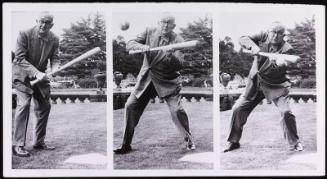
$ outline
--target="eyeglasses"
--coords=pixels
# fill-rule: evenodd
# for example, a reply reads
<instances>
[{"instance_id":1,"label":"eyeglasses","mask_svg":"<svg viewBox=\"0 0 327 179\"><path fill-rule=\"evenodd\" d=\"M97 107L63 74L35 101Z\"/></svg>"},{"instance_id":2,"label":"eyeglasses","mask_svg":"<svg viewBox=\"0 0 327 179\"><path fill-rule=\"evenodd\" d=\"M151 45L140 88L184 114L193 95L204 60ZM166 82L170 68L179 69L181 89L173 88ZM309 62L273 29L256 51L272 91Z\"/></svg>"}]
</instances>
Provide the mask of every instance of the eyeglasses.
<instances>
[{"instance_id":1,"label":"eyeglasses","mask_svg":"<svg viewBox=\"0 0 327 179\"><path fill-rule=\"evenodd\" d=\"M272 33L278 35L284 35L284 32L282 31L269 31Z\"/></svg>"},{"instance_id":2,"label":"eyeglasses","mask_svg":"<svg viewBox=\"0 0 327 179\"><path fill-rule=\"evenodd\" d=\"M172 25L175 24L171 21L160 21L161 25Z\"/></svg>"},{"instance_id":3,"label":"eyeglasses","mask_svg":"<svg viewBox=\"0 0 327 179\"><path fill-rule=\"evenodd\" d=\"M42 24L48 25L52 25L52 21L50 20L39 20L39 23Z\"/></svg>"}]
</instances>

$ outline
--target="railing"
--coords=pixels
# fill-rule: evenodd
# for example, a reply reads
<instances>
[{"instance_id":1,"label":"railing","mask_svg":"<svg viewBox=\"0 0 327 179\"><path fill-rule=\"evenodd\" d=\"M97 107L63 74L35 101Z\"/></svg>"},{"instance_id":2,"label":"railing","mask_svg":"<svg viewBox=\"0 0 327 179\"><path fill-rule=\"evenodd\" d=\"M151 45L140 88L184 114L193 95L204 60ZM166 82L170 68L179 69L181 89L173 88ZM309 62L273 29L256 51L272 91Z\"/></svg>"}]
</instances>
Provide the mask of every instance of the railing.
<instances>
[{"instance_id":1,"label":"railing","mask_svg":"<svg viewBox=\"0 0 327 179\"><path fill-rule=\"evenodd\" d=\"M52 104L59 104L57 103L63 104L70 103L74 103L78 101L79 103L90 102L106 102L107 100L107 95L105 94L51 94L50 96L50 100ZM13 108L15 108L17 104L16 103L16 94L14 91L12 94L12 103Z\"/></svg>"},{"instance_id":2,"label":"railing","mask_svg":"<svg viewBox=\"0 0 327 179\"><path fill-rule=\"evenodd\" d=\"M107 94L67 94L63 93L59 94L53 93L50 97L52 104L57 104L75 103L78 101L79 103L90 102L107 102ZM213 101L213 93L210 91L181 91L182 98L189 102ZM237 99L238 99L241 93L229 93L225 94L220 94L220 111L230 110ZM306 93L302 92L291 92L290 94L291 102L298 103L306 103L310 101L316 102L317 98L315 92ZM114 110L123 108L131 92L115 91L113 94L113 105ZM155 103L156 101L160 103L164 103L164 99L158 98L151 99L150 103ZM13 93L13 107L16 108L16 95L17 94ZM268 103L265 99L261 104Z\"/></svg>"}]
</instances>

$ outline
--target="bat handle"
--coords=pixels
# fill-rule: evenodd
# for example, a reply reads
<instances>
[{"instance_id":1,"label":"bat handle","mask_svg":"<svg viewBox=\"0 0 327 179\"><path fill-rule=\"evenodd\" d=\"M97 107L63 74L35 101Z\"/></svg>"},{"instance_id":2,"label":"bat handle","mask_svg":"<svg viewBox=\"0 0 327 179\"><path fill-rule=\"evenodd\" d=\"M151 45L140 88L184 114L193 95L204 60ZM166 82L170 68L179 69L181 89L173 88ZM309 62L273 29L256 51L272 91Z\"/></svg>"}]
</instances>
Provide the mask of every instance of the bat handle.
<instances>
[{"instance_id":1,"label":"bat handle","mask_svg":"<svg viewBox=\"0 0 327 179\"><path fill-rule=\"evenodd\" d=\"M36 79L32 81L30 81L31 86L33 86L37 83L41 81L41 80Z\"/></svg>"},{"instance_id":2,"label":"bat handle","mask_svg":"<svg viewBox=\"0 0 327 179\"><path fill-rule=\"evenodd\" d=\"M41 81L43 80L41 79L36 79L31 81L30 82L31 86L34 86L35 84L40 82ZM51 72L45 75L49 76L48 77L54 74L56 71L53 71Z\"/></svg>"},{"instance_id":3,"label":"bat handle","mask_svg":"<svg viewBox=\"0 0 327 179\"><path fill-rule=\"evenodd\" d=\"M128 54L132 54L141 53L144 51L140 50L132 50L128 52L130 53Z\"/></svg>"}]
</instances>

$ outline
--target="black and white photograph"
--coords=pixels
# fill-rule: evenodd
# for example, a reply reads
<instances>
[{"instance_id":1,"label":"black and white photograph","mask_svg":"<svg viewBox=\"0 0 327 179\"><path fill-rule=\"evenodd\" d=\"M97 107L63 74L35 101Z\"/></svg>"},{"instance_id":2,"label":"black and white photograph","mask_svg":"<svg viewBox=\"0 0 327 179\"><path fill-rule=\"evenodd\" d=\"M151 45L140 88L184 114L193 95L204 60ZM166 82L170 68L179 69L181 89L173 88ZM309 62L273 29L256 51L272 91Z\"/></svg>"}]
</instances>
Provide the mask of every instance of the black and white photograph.
<instances>
[{"instance_id":1,"label":"black and white photograph","mask_svg":"<svg viewBox=\"0 0 327 179\"><path fill-rule=\"evenodd\" d=\"M218 25L219 31L219 72L220 110L221 156L221 168L231 170L265 169L274 170L316 170L318 158L317 151L317 111L316 64L317 60L316 51L316 14L310 7L295 7L289 6L287 13L283 7L278 11L273 7L266 12L258 11L224 13L220 14Z\"/></svg>"},{"instance_id":2,"label":"black and white photograph","mask_svg":"<svg viewBox=\"0 0 327 179\"><path fill-rule=\"evenodd\" d=\"M326 176L325 100L326 94L325 6L316 4L256 3L241 3L147 2L94 2L66 3L48 2L4 2L2 6L2 75L3 93L2 164L3 177L69 177L224 177L281 177Z\"/></svg>"},{"instance_id":3,"label":"black and white photograph","mask_svg":"<svg viewBox=\"0 0 327 179\"><path fill-rule=\"evenodd\" d=\"M113 20L113 73L114 84L113 88L114 126L114 169L213 169L213 122L212 107L213 103L212 48L212 17L210 13L185 13L162 11L164 12L153 12L113 13Z\"/></svg>"},{"instance_id":4,"label":"black and white photograph","mask_svg":"<svg viewBox=\"0 0 327 179\"><path fill-rule=\"evenodd\" d=\"M105 169L108 161L106 157L107 149L106 106L106 32L104 15L100 12L55 12L43 10L45 11L18 11L12 12L12 21L11 26L12 41L11 45L12 61L12 169Z\"/></svg>"}]
</instances>

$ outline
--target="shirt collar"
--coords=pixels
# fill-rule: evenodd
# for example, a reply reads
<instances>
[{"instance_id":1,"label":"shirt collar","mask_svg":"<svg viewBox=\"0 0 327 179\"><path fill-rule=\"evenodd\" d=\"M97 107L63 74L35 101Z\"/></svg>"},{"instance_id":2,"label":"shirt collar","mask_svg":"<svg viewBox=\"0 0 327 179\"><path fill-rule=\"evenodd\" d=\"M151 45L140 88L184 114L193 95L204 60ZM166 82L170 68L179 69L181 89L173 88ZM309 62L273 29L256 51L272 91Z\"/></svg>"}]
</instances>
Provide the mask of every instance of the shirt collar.
<instances>
[{"instance_id":1,"label":"shirt collar","mask_svg":"<svg viewBox=\"0 0 327 179\"><path fill-rule=\"evenodd\" d=\"M160 40L166 41L168 43L171 37L171 34L165 35L164 36L161 32L159 36L160 38Z\"/></svg>"},{"instance_id":2,"label":"shirt collar","mask_svg":"<svg viewBox=\"0 0 327 179\"><path fill-rule=\"evenodd\" d=\"M43 40L47 42L48 42L50 37L49 36L49 32L46 36L42 37L44 36L40 36L39 32L38 34L38 29L35 25L35 33L38 38Z\"/></svg>"},{"instance_id":3,"label":"shirt collar","mask_svg":"<svg viewBox=\"0 0 327 179\"><path fill-rule=\"evenodd\" d=\"M47 42L49 41L49 34L45 36L40 36L38 33L38 38L39 38Z\"/></svg>"}]
</instances>

